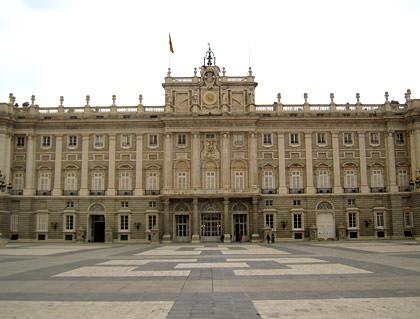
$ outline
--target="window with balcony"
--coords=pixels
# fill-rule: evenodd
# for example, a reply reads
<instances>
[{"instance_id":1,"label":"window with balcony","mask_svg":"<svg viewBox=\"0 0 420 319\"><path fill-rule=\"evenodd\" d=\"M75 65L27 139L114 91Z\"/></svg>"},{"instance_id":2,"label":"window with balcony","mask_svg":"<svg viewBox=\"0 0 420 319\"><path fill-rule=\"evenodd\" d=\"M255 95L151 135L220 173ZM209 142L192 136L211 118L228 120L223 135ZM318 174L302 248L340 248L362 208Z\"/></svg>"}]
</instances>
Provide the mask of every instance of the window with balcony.
<instances>
[{"instance_id":1,"label":"window with balcony","mask_svg":"<svg viewBox=\"0 0 420 319\"><path fill-rule=\"evenodd\" d=\"M216 187L216 172L214 171L207 171L206 174L205 179L206 185L205 183L206 189L215 189Z\"/></svg>"},{"instance_id":2,"label":"window with balcony","mask_svg":"<svg viewBox=\"0 0 420 319\"><path fill-rule=\"evenodd\" d=\"M186 189L187 187L187 172L177 172L177 187L180 189Z\"/></svg>"},{"instance_id":3,"label":"window with balcony","mask_svg":"<svg viewBox=\"0 0 420 319\"><path fill-rule=\"evenodd\" d=\"M158 176L159 176L157 172L147 172L146 175L146 190L152 191L156 191L159 190L159 183Z\"/></svg>"},{"instance_id":4,"label":"window with balcony","mask_svg":"<svg viewBox=\"0 0 420 319\"><path fill-rule=\"evenodd\" d=\"M18 191L19 191L23 190L24 186L24 174L19 172L14 174L13 183L13 190Z\"/></svg>"},{"instance_id":5,"label":"window with balcony","mask_svg":"<svg viewBox=\"0 0 420 319\"><path fill-rule=\"evenodd\" d=\"M318 170L318 190L317 188L318 193L329 193L331 192L330 183L329 171L326 169L322 169Z\"/></svg>"},{"instance_id":6,"label":"window with balcony","mask_svg":"<svg viewBox=\"0 0 420 319\"><path fill-rule=\"evenodd\" d=\"M50 173L48 172L41 172L39 173L38 186L38 190L41 192L46 192L50 191Z\"/></svg>"},{"instance_id":7,"label":"window with balcony","mask_svg":"<svg viewBox=\"0 0 420 319\"><path fill-rule=\"evenodd\" d=\"M382 169L372 169L371 174L371 192L384 192L386 191L384 186L383 173Z\"/></svg>"},{"instance_id":8,"label":"window with balcony","mask_svg":"<svg viewBox=\"0 0 420 319\"><path fill-rule=\"evenodd\" d=\"M357 180L356 171L353 169L346 169L344 172L344 191L348 193L358 192Z\"/></svg>"},{"instance_id":9,"label":"window with balcony","mask_svg":"<svg viewBox=\"0 0 420 319\"><path fill-rule=\"evenodd\" d=\"M290 193L303 193L303 192L302 174L300 170L292 170L290 173Z\"/></svg>"},{"instance_id":10,"label":"window with balcony","mask_svg":"<svg viewBox=\"0 0 420 319\"><path fill-rule=\"evenodd\" d=\"M235 189L244 189L244 175L245 175L244 171L235 171L234 174L234 185Z\"/></svg>"},{"instance_id":11,"label":"window with balcony","mask_svg":"<svg viewBox=\"0 0 420 319\"><path fill-rule=\"evenodd\" d=\"M92 175L92 184L91 188L93 192L103 192L105 188L104 181L104 173L102 172L94 172Z\"/></svg>"},{"instance_id":12,"label":"window with balcony","mask_svg":"<svg viewBox=\"0 0 420 319\"><path fill-rule=\"evenodd\" d=\"M77 177L76 173L72 172L68 172L65 176L64 181L64 195L72 195L69 193L73 192L76 192L77 190Z\"/></svg>"},{"instance_id":13,"label":"window with balcony","mask_svg":"<svg viewBox=\"0 0 420 319\"><path fill-rule=\"evenodd\" d=\"M121 171L123 172L120 172L119 180L119 184L118 193L121 195L131 195L132 193L132 184L131 173L126 171Z\"/></svg>"},{"instance_id":14,"label":"window with balcony","mask_svg":"<svg viewBox=\"0 0 420 319\"><path fill-rule=\"evenodd\" d=\"M398 183L399 191L401 192L406 191L410 191L408 169L398 169Z\"/></svg>"}]
</instances>

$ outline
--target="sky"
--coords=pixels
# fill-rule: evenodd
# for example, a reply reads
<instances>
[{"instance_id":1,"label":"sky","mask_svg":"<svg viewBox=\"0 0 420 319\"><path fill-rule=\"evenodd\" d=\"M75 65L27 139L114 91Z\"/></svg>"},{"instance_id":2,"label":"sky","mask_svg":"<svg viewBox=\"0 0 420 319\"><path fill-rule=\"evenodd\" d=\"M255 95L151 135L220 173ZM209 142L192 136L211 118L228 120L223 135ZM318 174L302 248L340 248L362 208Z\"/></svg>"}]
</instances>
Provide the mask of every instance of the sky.
<instances>
[{"instance_id":1,"label":"sky","mask_svg":"<svg viewBox=\"0 0 420 319\"><path fill-rule=\"evenodd\" d=\"M420 0L251 0L204 0L155 0L151 1L129 0L9 0L0 2L0 102L9 102L9 93L13 93L19 105L35 96L39 107L54 107L59 105L59 97L64 95L64 106L82 106L86 104L85 96L90 94L90 105L111 105L113 93L117 98L116 104L120 106L138 105L138 95L143 94L143 105L164 105L164 93L162 85L170 64L173 76L193 76L194 67L200 67L210 42L219 67L226 67L226 76L246 76L250 65L258 85L255 98L257 104L273 104L280 92L284 104L303 104L305 91L309 96L308 103L319 104L330 102L330 93L335 93L335 103L355 103L357 91L361 96L361 103L384 103L384 92L389 90L390 100L405 102L404 93L411 88L413 98L420 98L420 23ZM169 31L175 53L169 53Z\"/></svg>"}]
</instances>

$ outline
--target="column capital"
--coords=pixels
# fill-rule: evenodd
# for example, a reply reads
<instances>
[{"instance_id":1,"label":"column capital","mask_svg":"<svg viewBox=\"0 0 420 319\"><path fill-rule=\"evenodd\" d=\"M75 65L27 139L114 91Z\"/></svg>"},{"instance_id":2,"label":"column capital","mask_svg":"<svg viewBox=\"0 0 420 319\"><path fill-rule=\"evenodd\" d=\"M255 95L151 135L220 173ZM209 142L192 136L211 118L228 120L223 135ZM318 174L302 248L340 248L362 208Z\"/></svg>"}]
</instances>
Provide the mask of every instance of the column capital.
<instances>
[{"instance_id":1,"label":"column capital","mask_svg":"<svg viewBox=\"0 0 420 319\"><path fill-rule=\"evenodd\" d=\"M331 130L331 135L334 136L338 137L338 136L340 132L337 130L333 130L332 132Z\"/></svg>"},{"instance_id":2,"label":"column capital","mask_svg":"<svg viewBox=\"0 0 420 319\"><path fill-rule=\"evenodd\" d=\"M144 134L142 133L138 133L140 134L136 134L136 139L139 140L144 138Z\"/></svg>"},{"instance_id":3,"label":"column capital","mask_svg":"<svg viewBox=\"0 0 420 319\"><path fill-rule=\"evenodd\" d=\"M385 131L387 132L389 137L392 137L395 132L395 130L393 129Z\"/></svg>"},{"instance_id":4,"label":"column capital","mask_svg":"<svg viewBox=\"0 0 420 319\"><path fill-rule=\"evenodd\" d=\"M200 132L198 131L192 131L191 134L193 137L197 137L200 136Z\"/></svg>"}]
</instances>

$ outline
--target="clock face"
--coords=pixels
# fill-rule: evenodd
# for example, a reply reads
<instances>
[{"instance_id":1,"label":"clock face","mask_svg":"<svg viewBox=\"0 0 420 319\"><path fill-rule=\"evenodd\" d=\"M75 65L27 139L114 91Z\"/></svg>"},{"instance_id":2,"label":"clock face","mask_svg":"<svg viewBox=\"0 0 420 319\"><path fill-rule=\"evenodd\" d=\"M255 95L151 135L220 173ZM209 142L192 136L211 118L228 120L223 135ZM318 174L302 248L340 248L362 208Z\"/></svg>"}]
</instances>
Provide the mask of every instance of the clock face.
<instances>
[{"instance_id":1,"label":"clock face","mask_svg":"<svg viewBox=\"0 0 420 319\"><path fill-rule=\"evenodd\" d=\"M216 93L211 91L208 91L204 94L203 99L205 103L205 104L212 105L216 103L217 101L217 95Z\"/></svg>"}]
</instances>

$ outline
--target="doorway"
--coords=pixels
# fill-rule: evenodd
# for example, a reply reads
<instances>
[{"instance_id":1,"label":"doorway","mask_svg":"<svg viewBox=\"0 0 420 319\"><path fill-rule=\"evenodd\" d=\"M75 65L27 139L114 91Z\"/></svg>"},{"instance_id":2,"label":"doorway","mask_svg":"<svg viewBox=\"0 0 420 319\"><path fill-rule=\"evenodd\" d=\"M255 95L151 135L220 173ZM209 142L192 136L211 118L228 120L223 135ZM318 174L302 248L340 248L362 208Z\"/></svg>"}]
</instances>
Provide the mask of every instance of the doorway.
<instances>
[{"instance_id":1,"label":"doorway","mask_svg":"<svg viewBox=\"0 0 420 319\"><path fill-rule=\"evenodd\" d=\"M247 214L234 214L233 217L234 221L233 225L234 225L233 233L233 237L236 241L240 241L239 237L241 234L242 238L241 241L246 241L248 240L247 231Z\"/></svg>"},{"instance_id":2,"label":"doorway","mask_svg":"<svg viewBox=\"0 0 420 319\"><path fill-rule=\"evenodd\" d=\"M183 214L181 215L175 215L175 234L174 241L177 242L189 242L190 240L190 234L189 227L190 229L189 222L189 215Z\"/></svg>"},{"instance_id":3,"label":"doorway","mask_svg":"<svg viewBox=\"0 0 420 319\"><path fill-rule=\"evenodd\" d=\"M202 241L211 241L216 242L220 240L221 232L221 213L202 213L201 216L201 235Z\"/></svg>"},{"instance_id":4,"label":"doorway","mask_svg":"<svg viewBox=\"0 0 420 319\"><path fill-rule=\"evenodd\" d=\"M105 242L105 216L103 215L91 215L90 218L91 228L91 232L90 241L93 242Z\"/></svg>"},{"instance_id":5,"label":"doorway","mask_svg":"<svg viewBox=\"0 0 420 319\"><path fill-rule=\"evenodd\" d=\"M332 213L318 213L317 216L318 240L328 240L335 239L335 227L334 218Z\"/></svg>"}]
</instances>

